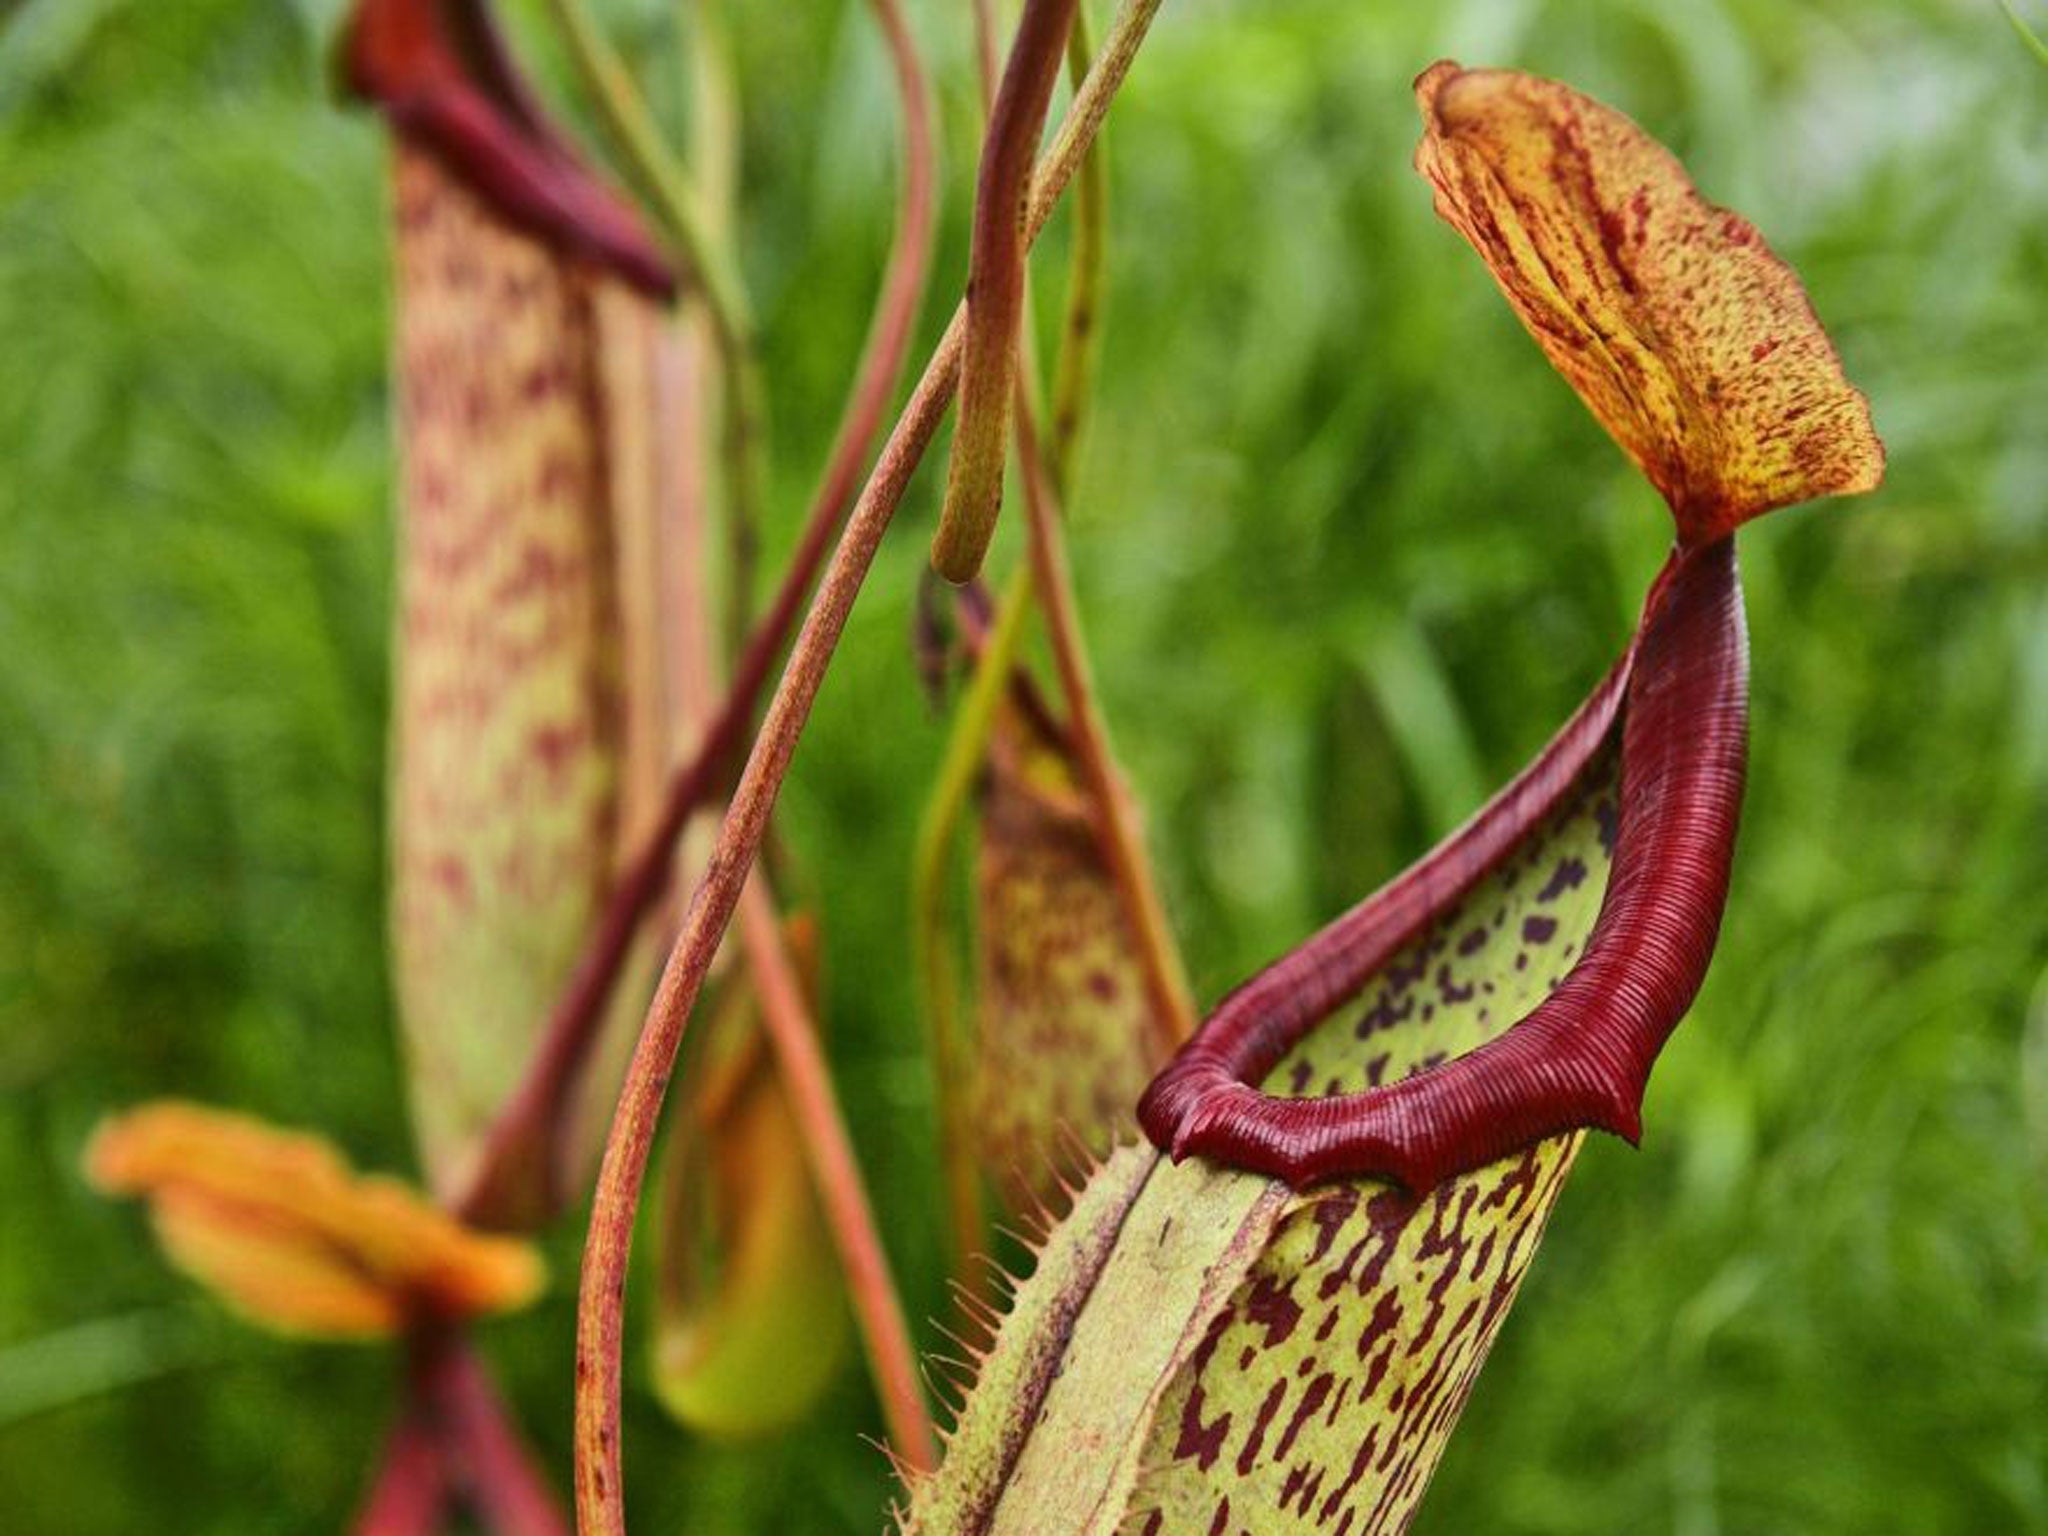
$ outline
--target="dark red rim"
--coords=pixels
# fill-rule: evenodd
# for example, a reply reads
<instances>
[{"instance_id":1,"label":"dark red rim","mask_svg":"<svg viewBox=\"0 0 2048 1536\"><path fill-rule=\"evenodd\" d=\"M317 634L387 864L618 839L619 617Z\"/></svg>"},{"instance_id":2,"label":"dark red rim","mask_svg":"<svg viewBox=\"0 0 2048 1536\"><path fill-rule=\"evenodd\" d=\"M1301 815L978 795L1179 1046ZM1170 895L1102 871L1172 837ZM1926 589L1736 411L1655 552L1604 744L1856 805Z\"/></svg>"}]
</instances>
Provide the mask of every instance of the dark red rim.
<instances>
[{"instance_id":1,"label":"dark red rim","mask_svg":"<svg viewBox=\"0 0 2048 1536\"><path fill-rule=\"evenodd\" d=\"M342 72L349 91L381 106L396 130L442 160L455 175L513 223L566 253L599 263L651 297L670 298L677 287L674 271L632 206L593 175L546 117L515 67L483 0L361 0L342 43Z\"/></svg>"},{"instance_id":2,"label":"dark red rim","mask_svg":"<svg viewBox=\"0 0 2048 1536\"><path fill-rule=\"evenodd\" d=\"M1192 1153L1301 1186L1338 1177L1384 1176L1417 1193L1544 1138L1587 1127L1638 1139L1642 1096L1652 1063L1701 986L1725 907L1747 756L1747 641L1732 537L1673 552L1646 599L1641 624L1627 651L1541 754L1469 822L1403 875L1229 995L1148 1088L1138 1110L1149 1139L1178 1160ZM1496 865L1557 805L1618 735L1621 783L1614 863L1599 915L1582 956L1556 990L1529 1014L1481 1048L1383 1088L1319 1098L1276 1097L1254 1087L1300 1039Z\"/></svg>"}]
</instances>

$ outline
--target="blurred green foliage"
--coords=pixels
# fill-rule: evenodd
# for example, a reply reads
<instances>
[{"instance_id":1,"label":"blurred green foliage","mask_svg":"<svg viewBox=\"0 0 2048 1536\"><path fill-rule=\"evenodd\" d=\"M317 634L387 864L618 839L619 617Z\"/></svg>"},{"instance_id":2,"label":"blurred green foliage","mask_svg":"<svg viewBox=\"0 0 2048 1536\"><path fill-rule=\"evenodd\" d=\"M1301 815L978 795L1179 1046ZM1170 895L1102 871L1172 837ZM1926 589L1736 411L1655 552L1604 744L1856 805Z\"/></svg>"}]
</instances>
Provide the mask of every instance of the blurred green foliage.
<instances>
[{"instance_id":1,"label":"blurred green foliage","mask_svg":"<svg viewBox=\"0 0 2048 1536\"><path fill-rule=\"evenodd\" d=\"M1410 77L1439 54L1557 74L1629 111L1680 151L1709 195L1743 209L1799 268L1891 446L1891 483L1875 499L1778 515L1744 535L1755 657L1754 762L1735 897L1715 973L1652 1083L1645 1148L1589 1151L1418 1529L1744 1536L2048 1531L2048 258L2048 81L1989 0L1471 0L1443 5L1171 0L1112 121L1113 235L1107 350L1073 512L1075 554L1100 676L1202 995L1213 996L1424 848L1546 737L1620 644L1667 530L1650 493L1548 369L1410 172ZM27 0L0 8L0 1217L0 1526L26 1532L320 1532L344 1523L382 1430L392 1364L376 1350L296 1348L237 1330L159 1263L135 1213L94 1200L76 1172L86 1130L109 1107L173 1091L328 1130L367 1165L409 1163L381 950L381 776L390 536L381 134L327 98L325 53L336 0ZM901 924L915 800L943 733L916 690L906 636L937 480L923 475L854 618L783 808L822 915L837 1067L915 1317L944 1317L931 1108ZM852 364L886 237L893 143L881 53L859 5L736 6L746 117L744 252L772 381L777 541L786 543ZM639 1529L876 1532L889 1491L865 1383L849 1373L814 1425L741 1452L690 1444L635 1386L628 1430ZM555 1295L486 1341L552 1465L566 1468L574 1219L554 1238ZM964 4L913 8L942 85L949 199L932 325L962 274L974 107ZM679 123L676 20L662 0L618 0L609 15ZM568 104L550 36L527 5L519 32ZM1056 314L1058 230L1039 264L1042 319Z\"/></svg>"}]
</instances>

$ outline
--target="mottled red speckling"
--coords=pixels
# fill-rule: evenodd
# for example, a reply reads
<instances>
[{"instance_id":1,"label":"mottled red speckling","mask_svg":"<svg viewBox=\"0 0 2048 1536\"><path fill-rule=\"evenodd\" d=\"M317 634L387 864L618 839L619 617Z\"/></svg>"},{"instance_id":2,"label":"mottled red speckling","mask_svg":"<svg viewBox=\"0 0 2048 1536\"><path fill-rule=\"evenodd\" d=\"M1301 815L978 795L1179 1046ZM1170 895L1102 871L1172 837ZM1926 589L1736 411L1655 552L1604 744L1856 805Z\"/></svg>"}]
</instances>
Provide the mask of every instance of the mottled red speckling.
<instances>
[{"instance_id":1,"label":"mottled red speckling","mask_svg":"<svg viewBox=\"0 0 2048 1536\"><path fill-rule=\"evenodd\" d=\"M976 864L978 1000L969 1128L984 1168L1013 1201L1054 1194L1057 1144L1079 1142L1098 1154L1134 1128L1130 1107L1160 1061L1136 939L1104 845L1103 817L1086 790L1070 740L1033 689L1020 687L1000 709L992 729Z\"/></svg>"},{"instance_id":2,"label":"mottled red speckling","mask_svg":"<svg viewBox=\"0 0 2048 1536\"><path fill-rule=\"evenodd\" d=\"M623 686L647 640L627 635L627 590L654 578L639 529L651 517L655 470L649 443L633 424L647 412L656 321L648 304L604 272L533 238L427 151L401 137L394 152L397 426L402 460L391 804L394 966L416 1114L429 1174L443 1192L460 1186L578 952L629 835L657 791L660 763L649 755L671 745L661 690Z\"/></svg>"},{"instance_id":3,"label":"mottled red speckling","mask_svg":"<svg viewBox=\"0 0 2048 1536\"><path fill-rule=\"evenodd\" d=\"M1797 278L1746 220L1701 198L1676 158L1621 113L1555 82L1511 71L1463 69L1446 61L1427 70L1415 86L1425 125L1416 165L1436 187L1436 208L1479 252L1533 337L1670 504L1684 541L1706 543L1762 512L1800 500L1873 489L1882 477L1884 457L1864 398L1843 376L1839 359Z\"/></svg>"}]
</instances>

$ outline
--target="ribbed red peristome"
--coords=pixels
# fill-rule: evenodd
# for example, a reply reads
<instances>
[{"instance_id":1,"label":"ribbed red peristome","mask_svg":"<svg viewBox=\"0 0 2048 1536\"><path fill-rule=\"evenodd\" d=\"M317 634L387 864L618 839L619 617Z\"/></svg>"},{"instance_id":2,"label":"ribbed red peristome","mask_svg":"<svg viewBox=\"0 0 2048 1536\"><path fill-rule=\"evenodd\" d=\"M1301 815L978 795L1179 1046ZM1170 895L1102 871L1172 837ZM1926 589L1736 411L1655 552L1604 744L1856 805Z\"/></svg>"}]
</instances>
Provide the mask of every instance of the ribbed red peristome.
<instances>
[{"instance_id":1,"label":"ribbed red peristome","mask_svg":"<svg viewBox=\"0 0 2048 1536\"><path fill-rule=\"evenodd\" d=\"M1549 1136L1594 1126L1635 1141L1649 1068L1702 984L1725 906L1746 762L1747 643L1732 538L1674 552L1646 599L1642 621L1628 651L1538 758L1466 824L1406 873L1228 996L1142 1097L1138 1115L1150 1139L1177 1158L1193 1153L1301 1185L1338 1177L1385 1176L1417 1192ZM1502 1035L1467 1054L1380 1089L1316 1098L1275 1097L1252 1086L1313 1026L1354 993L1436 915L1486 875L1564 796L1617 731L1620 739L1620 803L1613 872L1584 954L1554 992Z\"/></svg>"},{"instance_id":2,"label":"ribbed red peristome","mask_svg":"<svg viewBox=\"0 0 2048 1536\"><path fill-rule=\"evenodd\" d=\"M595 178L544 115L512 63L483 0L360 0L342 41L342 71L349 90L381 105L396 130L443 159L458 177L513 223L565 252L598 262L650 296L666 299L676 290L676 275L631 205Z\"/></svg>"}]
</instances>

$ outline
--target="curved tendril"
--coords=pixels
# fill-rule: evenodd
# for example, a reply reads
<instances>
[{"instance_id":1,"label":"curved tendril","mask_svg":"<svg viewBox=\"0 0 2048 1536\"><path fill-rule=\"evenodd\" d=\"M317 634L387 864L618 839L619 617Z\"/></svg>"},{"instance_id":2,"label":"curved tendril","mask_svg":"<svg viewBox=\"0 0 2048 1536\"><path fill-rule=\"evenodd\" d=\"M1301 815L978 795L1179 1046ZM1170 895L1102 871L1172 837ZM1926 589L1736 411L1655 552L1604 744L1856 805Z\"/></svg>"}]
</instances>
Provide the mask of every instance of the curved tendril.
<instances>
[{"instance_id":1,"label":"curved tendril","mask_svg":"<svg viewBox=\"0 0 2048 1536\"><path fill-rule=\"evenodd\" d=\"M1105 147L1099 140L1082 164L1074 192L1072 245L1050 404L1049 435L1054 488L1064 496L1069 493L1100 340L1109 195ZM1085 3L1077 8L1068 43L1069 75L1077 88L1092 62L1093 48Z\"/></svg>"},{"instance_id":2,"label":"curved tendril","mask_svg":"<svg viewBox=\"0 0 2048 1536\"><path fill-rule=\"evenodd\" d=\"M563 992L522 1082L494 1127L477 1175L459 1207L474 1220L495 1211L521 1178L520 1161L535 1155L536 1140L551 1141L603 1020L610 997L640 924L668 888L680 837L691 814L712 800L730 779L760 698L851 504L858 478L902 369L924 292L935 224L935 152L931 101L919 55L897 0L873 0L894 66L903 112L903 188L892 246L868 343L800 539L769 609L750 634L724 698L693 754L670 778L658 822L622 874ZM542 1149L551 1185L559 1160ZM551 1188L550 1204L559 1203L562 1191Z\"/></svg>"},{"instance_id":3,"label":"curved tendril","mask_svg":"<svg viewBox=\"0 0 2048 1536\"><path fill-rule=\"evenodd\" d=\"M1025 288L1025 227L1031 170L1078 0L1026 0L1011 52L992 106L980 165L971 249L967 304L968 319L956 427L940 524L932 545L932 566L948 580L960 584L978 574L992 536L1001 499Z\"/></svg>"},{"instance_id":4,"label":"curved tendril","mask_svg":"<svg viewBox=\"0 0 2048 1536\"><path fill-rule=\"evenodd\" d=\"M884 445L840 539L730 805L707 870L695 893L627 1072L597 1181L579 1288L575 1428L576 1507L582 1536L622 1536L625 1530L620 1445L623 1302L632 1231L655 1129L685 1025L765 832L766 821L866 571L957 385L965 318L956 311ZM1077 94L1032 186L1025 238L1036 238L1078 166L1149 28L1161 0L1126 0L1086 81Z\"/></svg>"}]
</instances>

